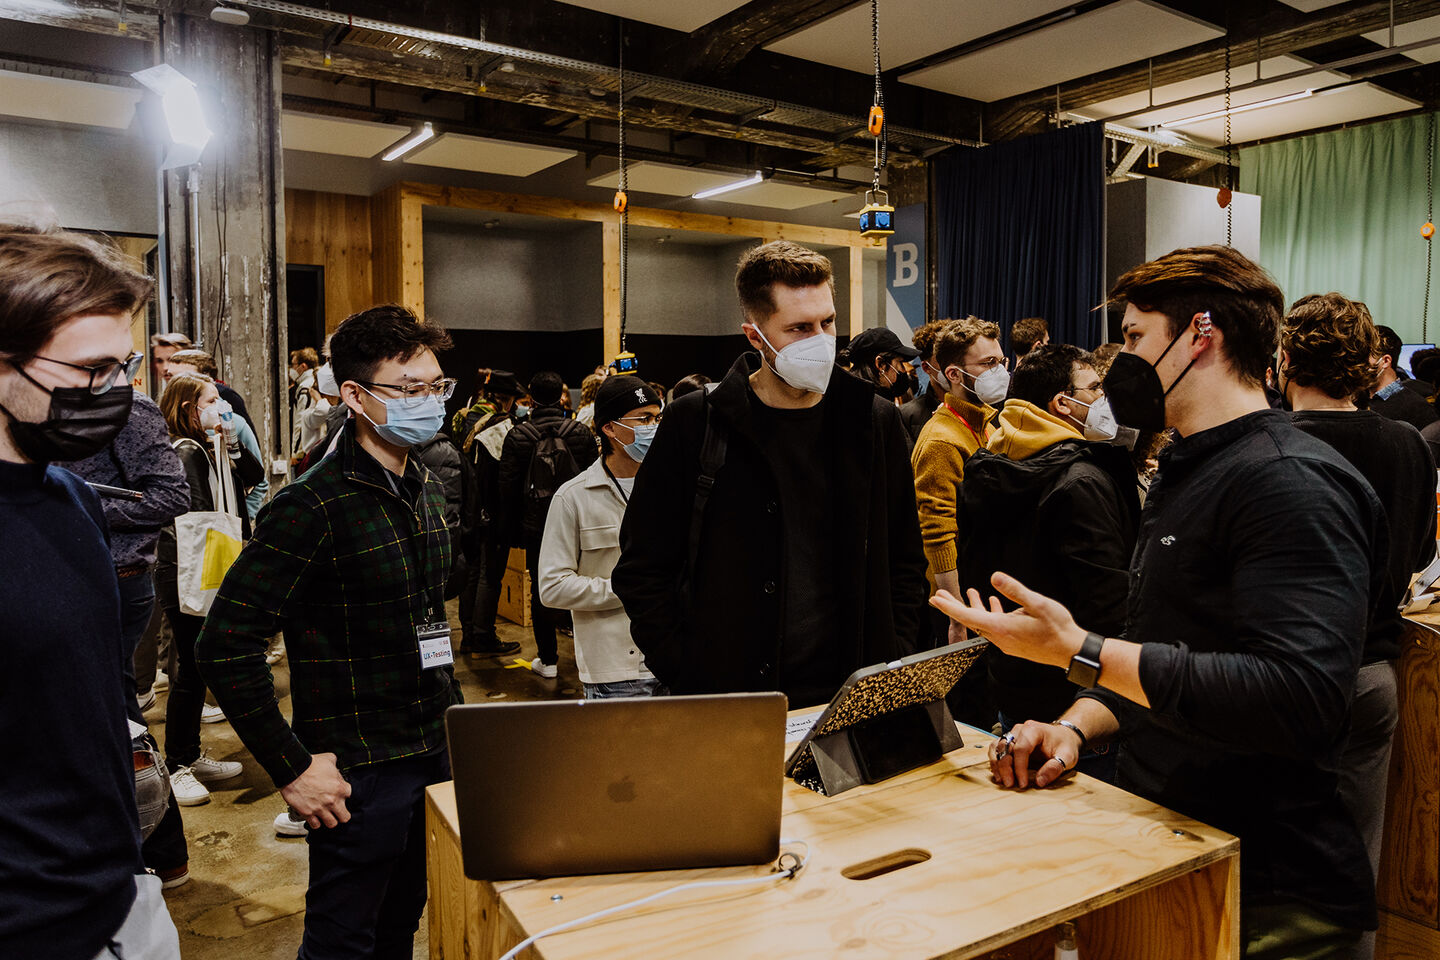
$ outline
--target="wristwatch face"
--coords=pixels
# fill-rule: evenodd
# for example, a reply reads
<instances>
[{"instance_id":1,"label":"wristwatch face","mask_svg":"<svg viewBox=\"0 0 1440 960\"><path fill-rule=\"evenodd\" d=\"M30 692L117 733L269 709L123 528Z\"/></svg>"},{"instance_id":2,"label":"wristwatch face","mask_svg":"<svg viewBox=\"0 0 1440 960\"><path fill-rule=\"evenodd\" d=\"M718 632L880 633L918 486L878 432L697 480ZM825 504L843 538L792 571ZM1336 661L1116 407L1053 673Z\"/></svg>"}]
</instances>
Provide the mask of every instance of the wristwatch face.
<instances>
[{"instance_id":1,"label":"wristwatch face","mask_svg":"<svg viewBox=\"0 0 1440 960\"><path fill-rule=\"evenodd\" d=\"M1081 649L1071 660L1066 674L1067 680L1080 686L1088 688L1097 685L1100 669L1100 650L1105 639L1096 633L1089 633L1086 637Z\"/></svg>"}]
</instances>

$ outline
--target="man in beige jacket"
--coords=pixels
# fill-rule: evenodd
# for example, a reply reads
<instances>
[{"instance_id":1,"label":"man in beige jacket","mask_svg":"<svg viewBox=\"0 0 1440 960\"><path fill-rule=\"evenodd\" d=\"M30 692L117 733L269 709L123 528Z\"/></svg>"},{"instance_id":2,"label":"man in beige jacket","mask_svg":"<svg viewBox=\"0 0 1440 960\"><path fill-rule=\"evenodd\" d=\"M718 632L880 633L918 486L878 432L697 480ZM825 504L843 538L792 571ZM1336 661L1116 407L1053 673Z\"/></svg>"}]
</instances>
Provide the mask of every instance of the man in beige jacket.
<instances>
[{"instance_id":1,"label":"man in beige jacket","mask_svg":"<svg viewBox=\"0 0 1440 960\"><path fill-rule=\"evenodd\" d=\"M594 401L594 427L602 446L602 457L557 490L552 501L545 525L538 563L540 601L548 607L573 611L576 661L587 699L660 695L665 689L645 666L644 659L632 640L628 616L611 586L610 575L620 556L620 527L639 467L660 420L661 400L645 381L633 376L611 376L599 388Z\"/></svg>"}]
</instances>

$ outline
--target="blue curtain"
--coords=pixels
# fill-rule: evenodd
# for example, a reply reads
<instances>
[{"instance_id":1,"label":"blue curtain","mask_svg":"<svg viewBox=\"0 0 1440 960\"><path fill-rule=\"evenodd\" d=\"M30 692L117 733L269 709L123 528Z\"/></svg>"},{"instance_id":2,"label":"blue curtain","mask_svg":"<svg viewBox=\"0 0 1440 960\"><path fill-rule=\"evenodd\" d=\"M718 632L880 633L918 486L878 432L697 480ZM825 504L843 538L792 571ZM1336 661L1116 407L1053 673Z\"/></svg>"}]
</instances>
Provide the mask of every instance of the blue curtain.
<instances>
[{"instance_id":1,"label":"blue curtain","mask_svg":"<svg viewBox=\"0 0 1440 960\"><path fill-rule=\"evenodd\" d=\"M1017 319L1035 316L1046 318L1052 342L1072 343L1088 350L1102 342L1103 311L1093 311L1103 299L1104 185L1103 124L1094 122L977 149L957 151L936 161L937 318L973 315L999 324L1007 347L1010 328Z\"/></svg>"}]
</instances>

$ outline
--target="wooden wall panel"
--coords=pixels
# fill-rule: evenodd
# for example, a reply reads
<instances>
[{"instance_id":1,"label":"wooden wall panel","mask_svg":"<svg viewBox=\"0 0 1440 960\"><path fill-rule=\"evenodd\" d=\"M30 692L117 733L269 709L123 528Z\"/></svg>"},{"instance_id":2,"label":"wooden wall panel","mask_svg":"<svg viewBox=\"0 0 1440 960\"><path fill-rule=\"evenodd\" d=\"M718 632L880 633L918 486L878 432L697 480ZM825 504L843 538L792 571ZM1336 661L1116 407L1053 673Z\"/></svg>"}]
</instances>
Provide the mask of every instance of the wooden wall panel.
<instances>
[{"instance_id":1,"label":"wooden wall panel","mask_svg":"<svg viewBox=\"0 0 1440 960\"><path fill-rule=\"evenodd\" d=\"M285 194L287 263L323 266L324 270L326 330L331 332L346 317L375 303L373 268L371 199L366 197L286 189Z\"/></svg>"}]
</instances>

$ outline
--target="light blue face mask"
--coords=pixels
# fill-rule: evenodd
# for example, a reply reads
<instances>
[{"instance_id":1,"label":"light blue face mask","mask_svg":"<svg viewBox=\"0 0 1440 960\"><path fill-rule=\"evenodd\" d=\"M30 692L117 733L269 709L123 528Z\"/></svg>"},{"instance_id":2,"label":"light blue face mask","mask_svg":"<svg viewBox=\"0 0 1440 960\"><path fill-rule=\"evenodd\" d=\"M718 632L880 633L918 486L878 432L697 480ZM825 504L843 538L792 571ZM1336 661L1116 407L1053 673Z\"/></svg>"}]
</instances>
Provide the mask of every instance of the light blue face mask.
<instances>
[{"instance_id":1,"label":"light blue face mask","mask_svg":"<svg viewBox=\"0 0 1440 960\"><path fill-rule=\"evenodd\" d=\"M418 404L410 405L401 398L388 399L379 397L362 386L370 395L384 404L387 418L387 423L379 424L365 415L382 439L395 446L407 447L426 442L433 438L443 426L445 415L444 405L437 396L431 395Z\"/></svg>"},{"instance_id":2,"label":"light blue face mask","mask_svg":"<svg viewBox=\"0 0 1440 960\"><path fill-rule=\"evenodd\" d=\"M624 450L632 459L638 463L643 461L654 437L658 430L658 424L643 425L632 427L628 424L624 425L632 430L634 442L623 445Z\"/></svg>"}]
</instances>

